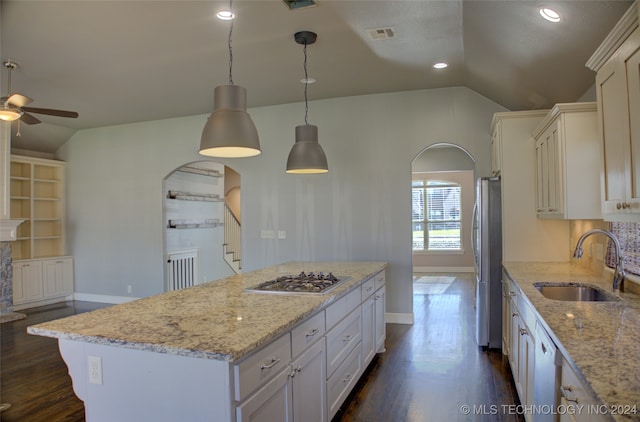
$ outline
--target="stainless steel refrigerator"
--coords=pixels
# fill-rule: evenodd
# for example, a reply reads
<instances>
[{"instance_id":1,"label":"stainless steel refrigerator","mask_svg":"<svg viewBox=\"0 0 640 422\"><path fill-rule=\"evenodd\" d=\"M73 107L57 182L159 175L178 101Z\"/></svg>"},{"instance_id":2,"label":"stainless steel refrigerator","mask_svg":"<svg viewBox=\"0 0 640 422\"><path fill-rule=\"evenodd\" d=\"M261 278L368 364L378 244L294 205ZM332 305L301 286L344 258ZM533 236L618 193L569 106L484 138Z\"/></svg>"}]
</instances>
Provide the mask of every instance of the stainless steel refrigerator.
<instances>
[{"instance_id":1,"label":"stainless steel refrigerator","mask_svg":"<svg viewBox=\"0 0 640 422\"><path fill-rule=\"evenodd\" d=\"M502 272L501 268L502 256L502 227L500 181L500 177L482 177L477 179L476 186L476 200L474 208L472 228L472 242L474 255L475 269L476 299L476 339L479 346L491 348L501 348L502 314L502 291L501 280Z\"/></svg>"}]
</instances>

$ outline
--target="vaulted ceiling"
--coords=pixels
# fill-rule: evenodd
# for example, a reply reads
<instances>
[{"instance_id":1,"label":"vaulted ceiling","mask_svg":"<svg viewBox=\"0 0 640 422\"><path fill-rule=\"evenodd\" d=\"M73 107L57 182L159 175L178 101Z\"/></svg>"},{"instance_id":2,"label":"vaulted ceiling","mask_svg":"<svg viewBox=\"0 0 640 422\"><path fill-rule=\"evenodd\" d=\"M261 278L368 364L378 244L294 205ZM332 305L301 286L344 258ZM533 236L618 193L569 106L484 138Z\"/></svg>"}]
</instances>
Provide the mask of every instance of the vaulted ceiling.
<instances>
[{"instance_id":1,"label":"vaulted ceiling","mask_svg":"<svg viewBox=\"0 0 640 422\"><path fill-rule=\"evenodd\" d=\"M233 82L247 88L249 107L254 107L303 101L303 48L292 39L295 31L308 30L318 33L318 41L307 48L309 75L318 81L309 86L309 100L386 92L456 86L468 87L511 110L548 108L557 102L577 101L593 84L594 75L584 64L632 2L625 0L544 1L544 5L553 7L563 17L558 24L543 20L538 12L542 2L525 0L445 0L318 0L316 7L289 10L282 0L235 0L232 6L237 15L232 33ZM217 20L215 13L229 5L229 1L64 1L2 0L0 7L0 54L3 61L9 59L19 64L12 77L12 90L35 99L30 106L79 111L78 120L38 115L42 125L20 125L21 136L15 136L19 125L13 124L12 146L18 148L52 153L78 129L211 113L214 87L229 82L228 22ZM370 29L392 28L393 38L375 40L370 37ZM2 95L6 95L7 72L3 66L1 79ZM450 66L438 71L431 66L442 60Z\"/></svg>"}]
</instances>

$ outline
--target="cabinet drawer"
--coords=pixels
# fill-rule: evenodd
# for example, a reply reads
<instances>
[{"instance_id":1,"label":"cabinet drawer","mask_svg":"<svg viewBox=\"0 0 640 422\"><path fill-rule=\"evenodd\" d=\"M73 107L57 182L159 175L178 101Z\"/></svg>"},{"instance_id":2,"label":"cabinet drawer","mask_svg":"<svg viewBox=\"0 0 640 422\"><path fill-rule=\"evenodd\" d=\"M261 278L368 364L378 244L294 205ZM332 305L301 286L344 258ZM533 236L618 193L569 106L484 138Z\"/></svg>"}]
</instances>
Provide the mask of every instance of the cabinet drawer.
<instances>
[{"instance_id":1,"label":"cabinet drawer","mask_svg":"<svg viewBox=\"0 0 640 422\"><path fill-rule=\"evenodd\" d=\"M333 327L346 316L361 304L361 286L359 286L350 292L345 296L341 298L335 303L329 306L326 310L326 329L329 330Z\"/></svg>"},{"instance_id":2,"label":"cabinet drawer","mask_svg":"<svg viewBox=\"0 0 640 422\"><path fill-rule=\"evenodd\" d=\"M374 293L376 289L375 282L375 278L373 277L365 281L362 285L362 300L363 302L368 298Z\"/></svg>"},{"instance_id":3,"label":"cabinet drawer","mask_svg":"<svg viewBox=\"0 0 640 422\"><path fill-rule=\"evenodd\" d=\"M361 337L361 314L359 306L356 311L353 312L326 335L327 349L327 379L336 369L355 346L360 343Z\"/></svg>"},{"instance_id":4,"label":"cabinet drawer","mask_svg":"<svg viewBox=\"0 0 640 422\"><path fill-rule=\"evenodd\" d=\"M292 330L292 356L296 356L305 350L309 346L324 336L325 330L325 313L322 311L304 322Z\"/></svg>"},{"instance_id":5,"label":"cabinet drawer","mask_svg":"<svg viewBox=\"0 0 640 422\"><path fill-rule=\"evenodd\" d=\"M235 394L235 399L239 401L274 376L290 363L291 359L291 346L290 333L286 334L275 340L262 349L235 365L234 366Z\"/></svg>"},{"instance_id":6,"label":"cabinet drawer","mask_svg":"<svg viewBox=\"0 0 640 422\"><path fill-rule=\"evenodd\" d=\"M357 382L362 371L361 347L356 347L348 356L336 371L334 375L327 381L327 392L328 412L329 420L331 420L338 410L341 405Z\"/></svg>"},{"instance_id":7,"label":"cabinet drawer","mask_svg":"<svg viewBox=\"0 0 640 422\"><path fill-rule=\"evenodd\" d=\"M385 271L382 271L380 272L374 276L375 282L375 286L376 290L377 290L386 284L386 276Z\"/></svg>"}]
</instances>

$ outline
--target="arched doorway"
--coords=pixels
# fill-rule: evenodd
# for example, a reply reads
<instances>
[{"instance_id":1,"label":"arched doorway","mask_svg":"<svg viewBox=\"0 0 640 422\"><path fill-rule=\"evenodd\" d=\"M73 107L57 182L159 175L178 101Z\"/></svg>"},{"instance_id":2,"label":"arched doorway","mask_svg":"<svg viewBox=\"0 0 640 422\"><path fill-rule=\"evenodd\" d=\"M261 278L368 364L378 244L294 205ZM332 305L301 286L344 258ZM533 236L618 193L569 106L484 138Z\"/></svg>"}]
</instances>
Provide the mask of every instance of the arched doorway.
<instances>
[{"instance_id":1,"label":"arched doorway","mask_svg":"<svg viewBox=\"0 0 640 422\"><path fill-rule=\"evenodd\" d=\"M240 175L230 167L211 161L199 161L186 164L174 170L163 179L163 231L165 262L165 291L189 287L200 283L227 277L240 272L241 245L240 224Z\"/></svg>"}]
</instances>

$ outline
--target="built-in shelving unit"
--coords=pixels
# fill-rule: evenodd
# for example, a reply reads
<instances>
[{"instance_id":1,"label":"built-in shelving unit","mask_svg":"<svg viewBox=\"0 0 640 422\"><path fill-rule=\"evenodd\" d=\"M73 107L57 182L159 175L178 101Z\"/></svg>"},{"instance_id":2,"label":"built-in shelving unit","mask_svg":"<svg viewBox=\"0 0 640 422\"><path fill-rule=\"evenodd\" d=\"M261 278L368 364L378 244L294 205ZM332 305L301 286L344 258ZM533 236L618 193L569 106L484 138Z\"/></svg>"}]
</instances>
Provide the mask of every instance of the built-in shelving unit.
<instances>
[{"instance_id":1,"label":"built-in shelving unit","mask_svg":"<svg viewBox=\"0 0 640 422\"><path fill-rule=\"evenodd\" d=\"M11 156L10 198L12 218L25 220L18 228L17 238L12 247L13 260L19 260L65 256L64 222L64 183L65 163L60 161L18 156Z\"/></svg>"}]
</instances>

